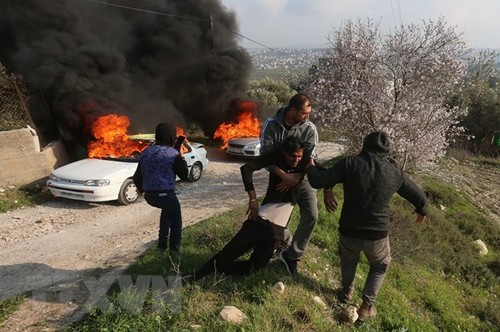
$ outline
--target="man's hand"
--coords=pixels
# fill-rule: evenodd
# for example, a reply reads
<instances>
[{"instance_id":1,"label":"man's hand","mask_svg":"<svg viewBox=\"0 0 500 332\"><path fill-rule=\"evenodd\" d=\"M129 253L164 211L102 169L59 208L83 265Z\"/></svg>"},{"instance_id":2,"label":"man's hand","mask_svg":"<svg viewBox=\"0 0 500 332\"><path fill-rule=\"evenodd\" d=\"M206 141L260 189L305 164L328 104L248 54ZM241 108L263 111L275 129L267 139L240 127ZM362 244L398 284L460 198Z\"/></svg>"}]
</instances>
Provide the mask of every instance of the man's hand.
<instances>
[{"instance_id":1,"label":"man's hand","mask_svg":"<svg viewBox=\"0 0 500 332\"><path fill-rule=\"evenodd\" d=\"M426 216L418 214L419 213L415 213L417 214L416 219L416 223L423 223L425 221L426 217Z\"/></svg>"},{"instance_id":2,"label":"man's hand","mask_svg":"<svg viewBox=\"0 0 500 332\"><path fill-rule=\"evenodd\" d=\"M258 214L259 207L258 203L256 199L250 199L249 202L248 211L247 209L248 218L252 220L254 220L257 218Z\"/></svg>"},{"instance_id":3,"label":"man's hand","mask_svg":"<svg viewBox=\"0 0 500 332\"><path fill-rule=\"evenodd\" d=\"M325 189L324 192L324 202L327 212L332 212L336 211L338 204L334 197L333 192L331 189Z\"/></svg>"},{"instance_id":4,"label":"man's hand","mask_svg":"<svg viewBox=\"0 0 500 332\"><path fill-rule=\"evenodd\" d=\"M309 160L307 164L305 166L305 173L307 173L311 167L315 167L316 166L315 162L313 158L309 158Z\"/></svg>"},{"instance_id":5,"label":"man's hand","mask_svg":"<svg viewBox=\"0 0 500 332\"><path fill-rule=\"evenodd\" d=\"M302 174L300 173L286 173L281 176L282 180L282 182L277 185L277 190L280 192L285 192L292 188L294 186L298 184L302 178Z\"/></svg>"}]
</instances>

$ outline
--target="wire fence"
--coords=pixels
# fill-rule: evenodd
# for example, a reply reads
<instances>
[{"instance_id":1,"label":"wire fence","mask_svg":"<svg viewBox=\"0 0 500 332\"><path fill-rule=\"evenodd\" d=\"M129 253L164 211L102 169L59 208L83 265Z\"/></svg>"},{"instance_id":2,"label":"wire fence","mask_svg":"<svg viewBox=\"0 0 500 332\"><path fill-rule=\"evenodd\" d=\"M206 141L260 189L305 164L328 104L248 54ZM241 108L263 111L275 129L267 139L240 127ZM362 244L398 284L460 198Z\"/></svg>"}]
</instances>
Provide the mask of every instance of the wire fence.
<instances>
[{"instance_id":1,"label":"wire fence","mask_svg":"<svg viewBox=\"0 0 500 332\"><path fill-rule=\"evenodd\" d=\"M19 76L10 75L3 72L0 81L0 131L4 131L17 129L25 127L29 125L33 127L33 124L27 105L28 98Z\"/></svg>"}]
</instances>

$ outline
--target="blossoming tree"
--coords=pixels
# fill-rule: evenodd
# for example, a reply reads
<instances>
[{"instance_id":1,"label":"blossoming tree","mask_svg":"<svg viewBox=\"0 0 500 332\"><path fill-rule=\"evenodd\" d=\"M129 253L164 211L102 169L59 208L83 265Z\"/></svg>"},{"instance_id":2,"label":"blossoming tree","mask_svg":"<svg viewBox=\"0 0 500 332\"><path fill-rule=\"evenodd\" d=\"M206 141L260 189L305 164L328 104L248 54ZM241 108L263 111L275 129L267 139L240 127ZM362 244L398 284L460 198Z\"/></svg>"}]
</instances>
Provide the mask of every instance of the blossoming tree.
<instances>
[{"instance_id":1,"label":"blossoming tree","mask_svg":"<svg viewBox=\"0 0 500 332\"><path fill-rule=\"evenodd\" d=\"M437 21L429 21L419 25L402 25L387 35L382 35L379 26L370 21L345 22L340 29L335 29L328 38L331 45L328 55L320 60L317 68L299 83L304 92L308 93L313 100L315 108L314 121L320 124L342 128L342 133L347 139L351 152L359 151L364 135L373 130L384 130L391 136L393 157L404 169L412 168L431 161L444 152L450 136L450 130L463 114L463 109L446 107L445 99L460 86L465 76L466 62L463 57L466 51L465 43L455 29L447 25L443 18Z\"/></svg>"}]
</instances>

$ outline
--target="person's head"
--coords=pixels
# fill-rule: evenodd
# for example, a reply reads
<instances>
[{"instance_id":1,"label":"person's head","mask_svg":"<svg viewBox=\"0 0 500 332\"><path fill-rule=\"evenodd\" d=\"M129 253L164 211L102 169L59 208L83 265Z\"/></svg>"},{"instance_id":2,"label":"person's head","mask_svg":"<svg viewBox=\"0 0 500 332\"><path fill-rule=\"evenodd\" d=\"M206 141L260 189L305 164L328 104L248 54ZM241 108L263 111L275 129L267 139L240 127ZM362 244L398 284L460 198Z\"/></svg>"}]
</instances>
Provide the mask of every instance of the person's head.
<instances>
[{"instance_id":1,"label":"person's head","mask_svg":"<svg viewBox=\"0 0 500 332\"><path fill-rule=\"evenodd\" d=\"M173 145L176 139L176 129L172 124L166 123L164 122L157 125L155 133L155 139L156 143L160 145L171 146Z\"/></svg>"},{"instance_id":2,"label":"person's head","mask_svg":"<svg viewBox=\"0 0 500 332\"><path fill-rule=\"evenodd\" d=\"M283 152L287 165L293 168L297 166L303 157L304 153L304 143L300 141L300 138L296 137L287 137L282 143Z\"/></svg>"},{"instance_id":3,"label":"person's head","mask_svg":"<svg viewBox=\"0 0 500 332\"><path fill-rule=\"evenodd\" d=\"M308 119L312 111L312 104L309 98L306 94L302 93L298 93L291 98L288 105L287 112L287 117L291 120L292 124L296 124L301 123L307 119Z\"/></svg>"},{"instance_id":4,"label":"person's head","mask_svg":"<svg viewBox=\"0 0 500 332\"><path fill-rule=\"evenodd\" d=\"M385 132L381 131L375 131L368 134L365 138L363 144L363 149L364 151L372 153L385 154L389 153L390 149L390 141L388 136Z\"/></svg>"}]
</instances>

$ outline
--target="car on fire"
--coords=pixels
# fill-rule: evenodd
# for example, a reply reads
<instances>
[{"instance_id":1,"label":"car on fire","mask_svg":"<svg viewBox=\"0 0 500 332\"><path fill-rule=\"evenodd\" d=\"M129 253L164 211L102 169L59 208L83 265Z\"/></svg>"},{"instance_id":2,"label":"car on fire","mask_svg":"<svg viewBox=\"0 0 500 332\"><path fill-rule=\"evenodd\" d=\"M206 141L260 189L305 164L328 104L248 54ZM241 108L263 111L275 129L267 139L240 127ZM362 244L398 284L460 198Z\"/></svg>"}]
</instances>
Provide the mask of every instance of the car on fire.
<instances>
[{"instance_id":1,"label":"car on fire","mask_svg":"<svg viewBox=\"0 0 500 332\"><path fill-rule=\"evenodd\" d=\"M100 202L118 200L119 203L124 205L131 204L137 201L140 195L132 179L132 177L137 168L139 159L139 154L134 156L123 158L112 158L110 157L101 159L93 158L88 158L70 163L54 170L50 175L46 183L49 190L55 197L59 197L90 202ZM202 143L190 142L185 140L183 144L183 156L188 166L188 181L193 182L200 179L204 170L208 164L207 151Z\"/></svg>"},{"instance_id":2,"label":"car on fire","mask_svg":"<svg viewBox=\"0 0 500 332\"><path fill-rule=\"evenodd\" d=\"M258 157L260 154L260 141L259 137L236 137L228 140L228 147L225 153L236 156L253 158L254 157Z\"/></svg>"}]
</instances>

